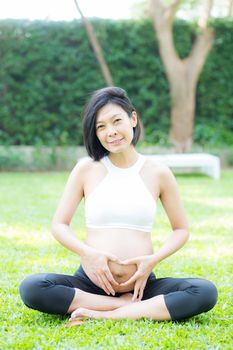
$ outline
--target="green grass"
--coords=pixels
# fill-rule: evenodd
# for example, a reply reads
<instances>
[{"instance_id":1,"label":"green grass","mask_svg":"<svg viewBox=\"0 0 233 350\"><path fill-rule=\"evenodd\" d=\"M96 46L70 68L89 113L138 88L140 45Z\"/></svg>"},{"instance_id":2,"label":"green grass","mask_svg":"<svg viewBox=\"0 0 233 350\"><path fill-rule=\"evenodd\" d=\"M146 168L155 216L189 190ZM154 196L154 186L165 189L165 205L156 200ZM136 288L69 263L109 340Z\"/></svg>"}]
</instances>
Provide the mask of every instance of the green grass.
<instances>
[{"instance_id":1,"label":"green grass","mask_svg":"<svg viewBox=\"0 0 233 350\"><path fill-rule=\"evenodd\" d=\"M233 268L232 263L233 244L232 240L233 226L232 212L233 204L233 170L227 170L222 173L221 180L217 181L201 175L186 175L177 177L183 202L189 219L191 235L189 242L178 252L160 263L155 269L157 277L173 276L178 277L195 276L209 279L216 284L219 294L218 304L209 312L178 323L166 322L155 322L144 319L137 321L100 321L90 320L78 327L64 328L68 317L44 314L24 306L18 292L18 287L22 279L28 274L40 272L51 272L73 274L79 264L79 257L66 249L53 239L50 233L50 222L67 179L68 173L0 173L0 200L1 280L0 349L7 349L143 349L233 349L233 330L232 277ZM170 227L163 209L159 204L158 213L154 221L153 238L155 250L165 241L170 232ZM72 227L80 238L84 238L83 204L78 210L72 223Z\"/></svg>"}]
</instances>

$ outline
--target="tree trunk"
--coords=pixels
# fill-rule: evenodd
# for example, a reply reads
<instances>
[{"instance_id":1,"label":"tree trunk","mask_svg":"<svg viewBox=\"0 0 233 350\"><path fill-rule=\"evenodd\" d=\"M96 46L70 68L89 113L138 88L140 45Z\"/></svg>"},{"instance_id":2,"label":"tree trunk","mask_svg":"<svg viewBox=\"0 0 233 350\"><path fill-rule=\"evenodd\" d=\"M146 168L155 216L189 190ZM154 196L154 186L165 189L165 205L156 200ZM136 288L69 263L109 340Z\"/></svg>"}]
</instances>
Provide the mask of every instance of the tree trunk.
<instances>
[{"instance_id":1,"label":"tree trunk","mask_svg":"<svg viewBox=\"0 0 233 350\"><path fill-rule=\"evenodd\" d=\"M213 37L212 31L207 27L207 23L212 5L212 0L204 0L204 10L199 21L199 27L202 31L197 37L189 56L184 59L180 59L175 49L172 32L172 26L175 15L181 0L174 0L169 7L165 7L160 0L151 0L151 13L153 18L154 26L159 44L159 50L161 58L164 64L165 71L168 79L170 89L171 101L171 125L169 133L169 138L174 147L177 152L185 152L190 151L192 144L192 136L194 123L195 109L195 103L196 87L198 79L208 53L212 45Z\"/></svg>"},{"instance_id":2,"label":"tree trunk","mask_svg":"<svg viewBox=\"0 0 233 350\"><path fill-rule=\"evenodd\" d=\"M227 17L230 17L232 14L233 0L227 0Z\"/></svg>"},{"instance_id":3,"label":"tree trunk","mask_svg":"<svg viewBox=\"0 0 233 350\"><path fill-rule=\"evenodd\" d=\"M84 24L90 42L95 54L100 67L102 74L107 86L113 86L113 80L109 69L102 54L101 46L100 45L96 37L93 27L89 21L83 14L76 0L74 0L77 9L80 14Z\"/></svg>"},{"instance_id":4,"label":"tree trunk","mask_svg":"<svg viewBox=\"0 0 233 350\"><path fill-rule=\"evenodd\" d=\"M176 152L185 152L191 149L192 143L192 135L194 122L195 108L195 87L193 86L194 82L188 80L187 77L188 72L186 67L182 64L179 69L175 72L176 77L170 84L170 89L172 106L171 111L171 125L169 135L170 142L174 145Z\"/></svg>"}]
</instances>

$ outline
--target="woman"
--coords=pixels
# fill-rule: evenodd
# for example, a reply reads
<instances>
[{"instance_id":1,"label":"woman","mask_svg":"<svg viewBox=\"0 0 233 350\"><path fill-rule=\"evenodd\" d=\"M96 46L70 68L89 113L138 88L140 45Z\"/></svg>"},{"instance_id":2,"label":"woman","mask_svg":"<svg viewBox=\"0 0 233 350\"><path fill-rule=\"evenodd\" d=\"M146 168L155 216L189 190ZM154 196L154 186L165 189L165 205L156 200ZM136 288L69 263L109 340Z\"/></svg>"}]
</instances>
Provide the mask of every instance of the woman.
<instances>
[{"instance_id":1,"label":"woman","mask_svg":"<svg viewBox=\"0 0 233 350\"><path fill-rule=\"evenodd\" d=\"M137 319L141 317L146 317L156 320L179 320L208 311L215 305L217 298L217 291L212 282L198 278L156 278L152 271L159 262L180 249L189 238L188 224L180 198L176 180L168 167L153 161L137 152L135 147L140 135L140 126L137 114L131 102L123 89L115 87L108 87L97 91L92 95L83 115L83 125L85 145L90 158L80 161L71 172L64 192L52 221L52 233L61 244L81 257L81 264L74 276L50 273L41 273L26 277L20 287L20 293L24 302L28 307L48 313L63 314L71 314L70 322L83 318ZM152 226L158 198L160 199L172 227L172 234L162 248L154 253L151 237ZM76 209L83 197L85 201L85 214L87 231L86 241L82 242L77 239L69 226Z\"/></svg>"}]
</instances>

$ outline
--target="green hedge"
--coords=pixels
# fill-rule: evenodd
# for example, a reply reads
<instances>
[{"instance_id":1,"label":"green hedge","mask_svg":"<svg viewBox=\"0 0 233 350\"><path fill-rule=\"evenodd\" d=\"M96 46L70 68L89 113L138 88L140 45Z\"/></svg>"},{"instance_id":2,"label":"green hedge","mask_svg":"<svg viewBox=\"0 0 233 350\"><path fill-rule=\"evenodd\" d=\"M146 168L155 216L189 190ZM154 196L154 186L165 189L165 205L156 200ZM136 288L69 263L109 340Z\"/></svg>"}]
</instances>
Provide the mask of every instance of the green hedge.
<instances>
[{"instance_id":1,"label":"green hedge","mask_svg":"<svg viewBox=\"0 0 233 350\"><path fill-rule=\"evenodd\" d=\"M65 22L51 22L6 20L0 22L0 143L7 145L82 145L81 112L84 104L91 92L105 85L95 58L87 38L81 21ZM103 49L104 54L113 76L114 84L127 90L145 126L145 140L149 143L166 144L170 120L170 102L168 85L159 54L151 20L135 21L117 21L94 19L92 22ZM233 144L233 120L232 116L233 104L233 43L232 39L233 29L233 21L216 20L212 22L215 33L215 41L200 78L197 91L197 108L194 135L195 143ZM195 25L182 21L176 21L174 31L177 50L182 57L188 54L194 39Z\"/></svg>"}]
</instances>

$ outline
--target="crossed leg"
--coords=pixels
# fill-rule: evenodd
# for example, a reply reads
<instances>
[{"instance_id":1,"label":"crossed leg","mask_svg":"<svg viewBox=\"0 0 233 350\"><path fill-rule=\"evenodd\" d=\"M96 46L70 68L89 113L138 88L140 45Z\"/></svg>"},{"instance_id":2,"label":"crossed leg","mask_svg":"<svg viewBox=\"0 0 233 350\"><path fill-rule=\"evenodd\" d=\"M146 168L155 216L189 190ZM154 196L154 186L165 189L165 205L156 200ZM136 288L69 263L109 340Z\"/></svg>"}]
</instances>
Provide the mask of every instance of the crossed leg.
<instances>
[{"instance_id":1,"label":"crossed leg","mask_svg":"<svg viewBox=\"0 0 233 350\"><path fill-rule=\"evenodd\" d=\"M96 309L92 308L90 304L82 305L72 312L71 315L70 322L76 318L92 318L115 319L137 319L144 317L159 321L166 320L178 320L190 317L208 311L213 308L217 301L217 290L214 284L207 280L199 278L164 278L156 279L155 276L151 276L148 280L146 287L144 291L143 300L139 302L127 303L125 305L115 308L104 309L101 304L101 311L100 306ZM105 297L107 304L109 297ZM94 296L92 297L94 301Z\"/></svg>"},{"instance_id":2,"label":"crossed leg","mask_svg":"<svg viewBox=\"0 0 233 350\"><path fill-rule=\"evenodd\" d=\"M85 307L80 307L73 311L71 315L70 321L77 318L85 318L118 319L138 319L142 317L149 318L155 320L170 320L171 317L165 303L163 295L159 295L149 299L141 301L131 302L122 306L116 308L107 310L106 305L111 302L107 300L113 298L109 297L103 297L105 304L101 304L101 311L93 308L89 308ZM93 300L98 296L92 294L92 304ZM115 298L113 299L122 299L120 298Z\"/></svg>"},{"instance_id":3,"label":"crossed leg","mask_svg":"<svg viewBox=\"0 0 233 350\"><path fill-rule=\"evenodd\" d=\"M114 297L89 293L75 287L75 294L71 304L67 312L69 315L71 312L71 320L84 317L91 318L108 318L115 319L122 318L137 319L141 317L147 317L156 320L170 320L171 316L164 301L164 297L162 294L164 288L154 288L158 281L152 273L148 279L144 294L144 298L145 300L132 302L132 293L125 293L119 297Z\"/></svg>"},{"instance_id":4,"label":"crossed leg","mask_svg":"<svg viewBox=\"0 0 233 350\"><path fill-rule=\"evenodd\" d=\"M115 297L104 295L100 295L86 292L80 289L76 288L75 289L75 294L71 304L67 312L67 314L71 314L75 315L74 312L78 310L81 307L85 309L85 308L90 310L103 311L113 310L119 308L128 304L132 303L132 298L133 294L131 293L126 293L122 295L119 297Z\"/></svg>"},{"instance_id":5,"label":"crossed leg","mask_svg":"<svg viewBox=\"0 0 233 350\"><path fill-rule=\"evenodd\" d=\"M20 295L26 306L33 309L52 314L71 314L71 317L82 317L107 318L118 319L123 318L136 319L142 317L147 317L156 320L177 320L193 316L210 310L215 304L217 300L217 290L213 283L207 280L196 278L156 278L152 273L146 284L142 301L132 303L130 294L128 293L118 297L113 297L107 296L103 290L92 283L80 270L73 276L58 274L47 274L45 273L32 275L25 278L20 285Z\"/></svg>"}]
</instances>

